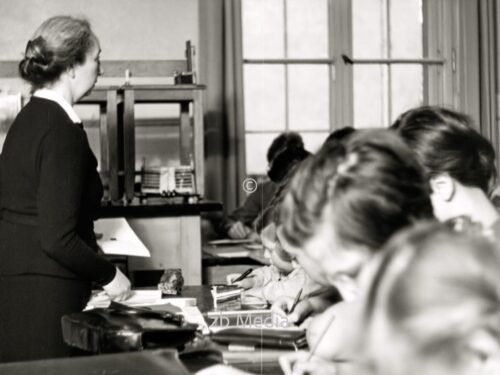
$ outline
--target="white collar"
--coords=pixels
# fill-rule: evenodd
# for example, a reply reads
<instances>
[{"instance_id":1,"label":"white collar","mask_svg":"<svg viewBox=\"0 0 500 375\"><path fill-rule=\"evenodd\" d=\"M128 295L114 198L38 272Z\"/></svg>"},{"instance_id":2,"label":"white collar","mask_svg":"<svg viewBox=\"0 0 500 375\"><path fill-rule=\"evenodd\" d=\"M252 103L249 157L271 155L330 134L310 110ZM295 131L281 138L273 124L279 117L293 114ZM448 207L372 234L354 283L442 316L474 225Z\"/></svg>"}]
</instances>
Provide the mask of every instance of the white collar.
<instances>
[{"instance_id":1,"label":"white collar","mask_svg":"<svg viewBox=\"0 0 500 375\"><path fill-rule=\"evenodd\" d=\"M71 120L75 123L82 123L79 117L73 108L63 97L63 96L56 92L56 91L45 88L35 90L33 96L50 100L58 103L67 114Z\"/></svg>"}]
</instances>

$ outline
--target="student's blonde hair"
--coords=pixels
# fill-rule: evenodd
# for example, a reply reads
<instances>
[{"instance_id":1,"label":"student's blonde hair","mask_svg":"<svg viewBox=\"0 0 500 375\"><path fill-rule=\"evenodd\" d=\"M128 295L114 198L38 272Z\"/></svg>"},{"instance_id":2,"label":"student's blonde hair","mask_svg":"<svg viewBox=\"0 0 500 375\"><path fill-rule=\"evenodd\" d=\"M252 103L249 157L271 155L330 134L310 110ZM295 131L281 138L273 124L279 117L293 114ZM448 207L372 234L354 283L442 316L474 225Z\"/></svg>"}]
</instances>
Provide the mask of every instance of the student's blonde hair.
<instances>
[{"instance_id":1,"label":"student's blonde hair","mask_svg":"<svg viewBox=\"0 0 500 375\"><path fill-rule=\"evenodd\" d=\"M389 242L377 260L379 264L366 297L364 314L365 324L365 350L367 362L374 366L377 374L395 375L404 370L406 374L429 373L428 363L439 364L441 370L447 368L450 374L460 369L464 361L464 352L476 332L484 332L498 344L500 337L500 255L498 247L487 239L473 234L459 234L444 224L431 223L421 224L398 235Z\"/></svg>"}]
</instances>

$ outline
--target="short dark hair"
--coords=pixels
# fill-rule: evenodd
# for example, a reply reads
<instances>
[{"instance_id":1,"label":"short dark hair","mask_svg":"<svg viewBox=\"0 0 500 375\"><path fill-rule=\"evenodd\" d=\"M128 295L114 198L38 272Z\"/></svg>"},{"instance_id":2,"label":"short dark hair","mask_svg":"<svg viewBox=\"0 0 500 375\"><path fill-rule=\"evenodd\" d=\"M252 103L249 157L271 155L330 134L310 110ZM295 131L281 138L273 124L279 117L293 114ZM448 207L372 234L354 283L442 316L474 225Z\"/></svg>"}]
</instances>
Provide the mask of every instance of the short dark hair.
<instances>
[{"instance_id":1,"label":"short dark hair","mask_svg":"<svg viewBox=\"0 0 500 375\"><path fill-rule=\"evenodd\" d=\"M328 146L334 143L339 142L340 142L345 140L357 130L353 127L347 126L339 129L337 129L330 133L329 135L324 142L322 146L323 147L330 147Z\"/></svg>"},{"instance_id":2,"label":"short dark hair","mask_svg":"<svg viewBox=\"0 0 500 375\"><path fill-rule=\"evenodd\" d=\"M446 173L465 186L472 186L481 188L487 195L496 178L495 151L490 142L473 129L471 119L466 115L449 109L433 106L424 106L407 111L400 116L390 128L398 133L414 152L429 178Z\"/></svg>"},{"instance_id":3,"label":"short dark hair","mask_svg":"<svg viewBox=\"0 0 500 375\"><path fill-rule=\"evenodd\" d=\"M55 82L65 70L76 64L82 64L85 60L87 54L97 42L97 38L91 29L89 22L83 19L74 18L70 16L55 16L42 23L36 31L32 38L27 44L24 57L19 64L19 72L21 77L32 85L32 90L44 87L48 84Z\"/></svg>"},{"instance_id":4,"label":"short dark hair","mask_svg":"<svg viewBox=\"0 0 500 375\"><path fill-rule=\"evenodd\" d=\"M270 164L274 158L281 152L286 149L292 149L290 148L300 149L304 149L304 145L303 140L300 134L295 132L283 132L274 139L268 149L267 154L267 160Z\"/></svg>"},{"instance_id":5,"label":"short dark hair","mask_svg":"<svg viewBox=\"0 0 500 375\"><path fill-rule=\"evenodd\" d=\"M306 158L311 155L308 151L303 148L290 147L284 149L280 152L271 160L267 174L270 179L277 184L281 184L287 177L291 173L290 171L294 169L296 165L300 164Z\"/></svg>"},{"instance_id":6,"label":"short dark hair","mask_svg":"<svg viewBox=\"0 0 500 375\"><path fill-rule=\"evenodd\" d=\"M419 219L433 217L429 184L420 166L407 146L395 135L388 130L359 130L346 140L321 149L316 155L305 160L293 178L282 208L281 213L285 238L293 245L301 247L305 241L313 236L319 224L325 220L325 213L330 213L332 230L343 243L367 246L374 251L380 248L393 233Z\"/></svg>"}]
</instances>

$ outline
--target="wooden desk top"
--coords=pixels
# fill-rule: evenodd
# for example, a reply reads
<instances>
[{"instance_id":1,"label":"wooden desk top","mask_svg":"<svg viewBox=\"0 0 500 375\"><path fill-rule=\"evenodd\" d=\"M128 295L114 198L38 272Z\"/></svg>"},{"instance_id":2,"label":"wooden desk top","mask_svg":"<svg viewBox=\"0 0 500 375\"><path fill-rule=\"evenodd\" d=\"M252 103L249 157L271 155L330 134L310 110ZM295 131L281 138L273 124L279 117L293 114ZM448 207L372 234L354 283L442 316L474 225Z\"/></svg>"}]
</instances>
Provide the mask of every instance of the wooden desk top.
<instances>
[{"instance_id":1,"label":"wooden desk top","mask_svg":"<svg viewBox=\"0 0 500 375\"><path fill-rule=\"evenodd\" d=\"M242 245L220 246L214 246L206 244L202 246L203 254L203 266L220 265L249 264L264 265L270 265L270 259L264 255L265 253L264 249L249 249Z\"/></svg>"},{"instance_id":2,"label":"wooden desk top","mask_svg":"<svg viewBox=\"0 0 500 375\"><path fill-rule=\"evenodd\" d=\"M135 201L126 205L122 204L104 203L101 207L98 213L98 218L126 217L130 218L159 217L196 216L200 215L201 212L214 211L218 211L222 210L222 205L220 202L208 201L203 200L197 203L172 203L167 198L163 200L156 200L153 202L143 203Z\"/></svg>"}]
</instances>

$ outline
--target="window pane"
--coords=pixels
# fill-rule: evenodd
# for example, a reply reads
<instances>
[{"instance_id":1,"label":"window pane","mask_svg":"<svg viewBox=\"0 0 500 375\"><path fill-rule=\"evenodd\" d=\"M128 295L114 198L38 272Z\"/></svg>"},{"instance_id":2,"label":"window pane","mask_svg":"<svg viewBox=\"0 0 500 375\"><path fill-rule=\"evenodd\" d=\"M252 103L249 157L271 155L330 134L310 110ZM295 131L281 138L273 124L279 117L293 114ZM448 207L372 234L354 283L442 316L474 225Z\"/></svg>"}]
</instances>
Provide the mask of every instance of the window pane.
<instances>
[{"instance_id":1,"label":"window pane","mask_svg":"<svg viewBox=\"0 0 500 375\"><path fill-rule=\"evenodd\" d=\"M275 130L280 131L285 130L285 96L284 67L281 65L244 65L244 98L245 126L246 130L251 130L255 131L264 130Z\"/></svg>"},{"instance_id":2,"label":"window pane","mask_svg":"<svg viewBox=\"0 0 500 375\"><path fill-rule=\"evenodd\" d=\"M421 0L390 0L391 36L391 57L396 58L417 58L423 56L422 39L422 4Z\"/></svg>"},{"instance_id":3,"label":"window pane","mask_svg":"<svg viewBox=\"0 0 500 375\"><path fill-rule=\"evenodd\" d=\"M246 175L265 175L267 172L267 167L268 163L266 157L268 149L272 142L280 133L251 133L246 135Z\"/></svg>"},{"instance_id":4,"label":"window pane","mask_svg":"<svg viewBox=\"0 0 500 375\"><path fill-rule=\"evenodd\" d=\"M387 58L387 44L386 32L387 28L386 9L386 0L352 0L352 19L353 41L352 39L353 55L356 58Z\"/></svg>"},{"instance_id":5,"label":"window pane","mask_svg":"<svg viewBox=\"0 0 500 375\"><path fill-rule=\"evenodd\" d=\"M305 149L313 153L317 152L322 145L329 134L329 132L312 132L310 133L301 133L302 139L303 137L304 145Z\"/></svg>"},{"instance_id":6,"label":"window pane","mask_svg":"<svg viewBox=\"0 0 500 375\"><path fill-rule=\"evenodd\" d=\"M242 0L243 58L284 58L284 0Z\"/></svg>"},{"instance_id":7,"label":"window pane","mask_svg":"<svg viewBox=\"0 0 500 375\"><path fill-rule=\"evenodd\" d=\"M289 104L288 108L289 114L289 130L329 130L329 78L327 65L288 65L288 74Z\"/></svg>"},{"instance_id":8,"label":"window pane","mask_svg":"<svg viewBox=\"0 0 500 375\"><path fill-rule=\"evenodd\" d=\"M328 58L328 7L327 0L286 0L287 12L287 41L288 57L293 58Z\"/></svg>"},{"instance_id":9,"label":"window pane","mask_svg":"<svg viewBox=\"0 0 500 375\"><path fill-rule=\"evenodd\" d=\"M423 67L420 65L398 65L400 64L391 66L391 95L392 101L391 112L391 123L403 112L413 107L419 106L423 104Z\"/></svg>"},{"instance_id":10,"label":"window pane","mask_svg":"<svg viewBox=\"0 0 500 375\"><path fill-rule=\"evenodd\" d=\"M359 65L353 67L354 91L354 123L355 127L383 127L388 126L388 120L387 115L388 111L387 94L387 66L383 65Z\"/></svg>"}]
</instances>

